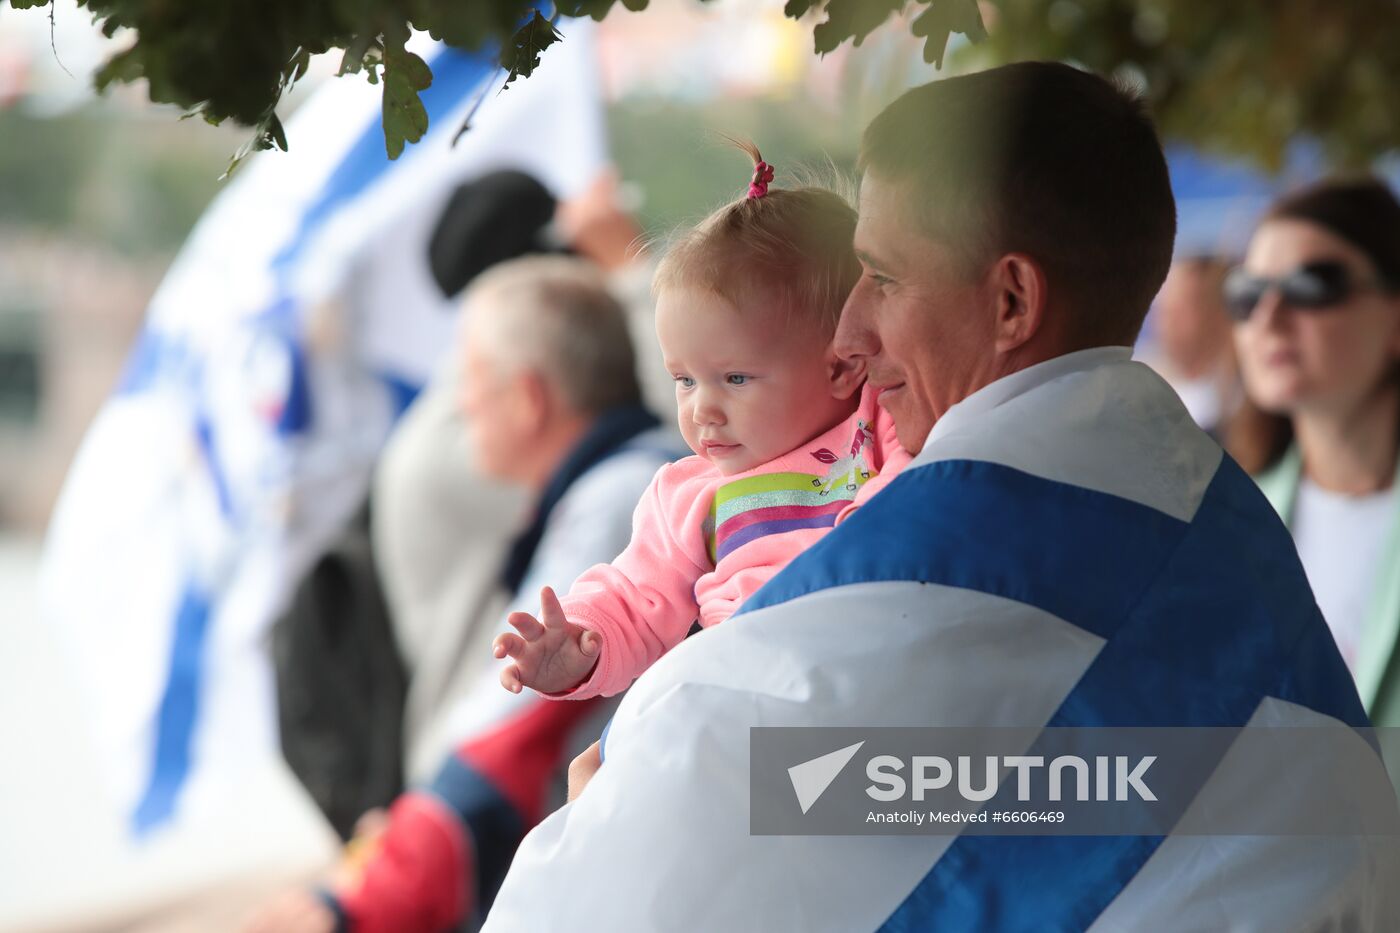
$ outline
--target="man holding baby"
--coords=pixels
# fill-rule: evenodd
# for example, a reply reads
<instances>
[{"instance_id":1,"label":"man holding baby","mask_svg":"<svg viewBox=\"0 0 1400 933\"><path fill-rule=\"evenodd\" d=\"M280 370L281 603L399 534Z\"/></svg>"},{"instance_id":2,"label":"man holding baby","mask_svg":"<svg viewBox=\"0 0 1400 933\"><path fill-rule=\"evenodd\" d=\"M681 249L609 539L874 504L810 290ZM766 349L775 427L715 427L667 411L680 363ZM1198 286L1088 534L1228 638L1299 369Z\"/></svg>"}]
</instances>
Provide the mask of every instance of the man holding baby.
<instances>
[{"instance_id":1,"label":"man holding baby","mask_svg":"<svg viewBox=\"0 0 1400 933\"><path fill-rule=\"evenodd\" d=\"M1168 385L1131 358L1131 346L1171 261L1176 212L1161 143L1138 101L1098 77L1062 65L1022 63L912 89L878 116L864 134L856 247L863 273L846 303L833 344L843 360L862 362L912 461L892 483L749 598L731 620L691 638L660 659L630 690L602 742L603 763L579 797L540 825L523 843L486 924L487 931L561 929L655 930L1386 929L1400 921L1392 879L1400 866L1396 835L1268 836L1269 819L1296 798L1353 792L1304 758L1284 780L1224 756L1198 789L1201 800L1248 776L1257 836L751 835L751 727L1170 727L1365 726L1366 717L1284 529L1247 476L1196 426Z\"/></svg>"}]
</instances>

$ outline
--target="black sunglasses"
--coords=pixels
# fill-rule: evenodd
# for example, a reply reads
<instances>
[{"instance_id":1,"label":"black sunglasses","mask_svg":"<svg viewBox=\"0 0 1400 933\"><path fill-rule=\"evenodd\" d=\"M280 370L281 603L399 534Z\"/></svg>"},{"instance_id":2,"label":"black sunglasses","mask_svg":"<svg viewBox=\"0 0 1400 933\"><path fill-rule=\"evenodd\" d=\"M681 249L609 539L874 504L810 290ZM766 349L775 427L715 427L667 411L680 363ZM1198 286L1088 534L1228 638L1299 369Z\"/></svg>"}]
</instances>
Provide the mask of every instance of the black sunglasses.
<instances>
[{"instance_id":1,"label":"black sunglasses","mask_svg":"<svg viewBox=\"0 0 1400 933\"><path fill-rule=\"evenodd\" d=\"M1359 289L1346 266L1339 261L1324 261L1305 264L1286 274L1275 278L1255 276L1238 266L1229 272L1223 284L1223 295L1227 310L1236 321L1245 322L1269 289L1277 288L1284 303L1296 309L1315 311L1338 306Z\"/></svg>"}]
</instances>

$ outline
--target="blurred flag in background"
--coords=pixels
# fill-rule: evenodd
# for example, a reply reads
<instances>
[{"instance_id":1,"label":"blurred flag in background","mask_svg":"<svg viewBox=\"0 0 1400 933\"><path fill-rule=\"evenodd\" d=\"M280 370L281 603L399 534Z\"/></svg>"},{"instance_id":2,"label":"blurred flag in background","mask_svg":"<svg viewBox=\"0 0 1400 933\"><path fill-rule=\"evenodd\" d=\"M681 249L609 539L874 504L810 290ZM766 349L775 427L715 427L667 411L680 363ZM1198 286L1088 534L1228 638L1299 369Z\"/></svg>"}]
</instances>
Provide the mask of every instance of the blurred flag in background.
<instances>
[{"instance_id":1,"label":"blurred flag in background","mask_svg":"<svg viewBox=\"0 0 1400 933\"><path fill-rule=\"evenodd\" d=\"M432 66L435 81L421 96L432 120L427 136L392 163L386 157L380 121L380 88L352 78L328 82L314 93L287 124L290 151L252 158L203 216L156 293L121 383L95 419L69 474L51 523L40 574L41 613L72 650L111 793L139 835L185 813L220 806L250 770L278 752L274 690L266 636L292 585L362 502L376 456L396 418L450 349L455 307L429 274L426 243L454 186L486 171L511 167L531 173L561 198L580 191L606 163L606 140L591 23L568 23L536 75L499 94L503 77L492 54L467 54L425 43L416 49ZM471 128L453 145L453 138L472 109Z\"/></svg>"}]
</instances>

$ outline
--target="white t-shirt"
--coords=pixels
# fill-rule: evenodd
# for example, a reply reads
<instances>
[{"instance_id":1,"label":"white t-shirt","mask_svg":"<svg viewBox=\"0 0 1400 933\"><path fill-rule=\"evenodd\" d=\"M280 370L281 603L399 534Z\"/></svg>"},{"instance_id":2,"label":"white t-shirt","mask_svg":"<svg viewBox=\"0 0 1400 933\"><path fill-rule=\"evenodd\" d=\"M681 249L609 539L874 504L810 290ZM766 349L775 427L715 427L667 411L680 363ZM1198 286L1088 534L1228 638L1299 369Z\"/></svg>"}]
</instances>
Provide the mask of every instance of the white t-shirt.
<instances>
[{"instance_id":1,"label":"white t-shirt","mask_svg":"<svg viewBox=\"0 0 1400 933\"><path fill-rule=\"evenodd\" d=\"M1371 494L1356 496L1327 491L1304 477L1299 484L1292 524L1293 537L1317 602L1337 642L1343 658L1354 673L1367 611L1383 567L1381 563L1395 512L1395 487Z\"/></svg>"}]
</instances>

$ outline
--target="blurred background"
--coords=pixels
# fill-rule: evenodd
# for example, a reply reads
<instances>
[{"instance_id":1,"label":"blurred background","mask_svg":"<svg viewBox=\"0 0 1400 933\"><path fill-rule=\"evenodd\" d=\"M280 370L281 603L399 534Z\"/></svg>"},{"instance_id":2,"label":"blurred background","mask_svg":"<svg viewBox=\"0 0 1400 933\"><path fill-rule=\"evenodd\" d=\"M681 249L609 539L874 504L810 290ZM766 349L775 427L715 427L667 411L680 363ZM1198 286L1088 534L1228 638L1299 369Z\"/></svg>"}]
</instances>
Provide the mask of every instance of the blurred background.
<instances>
[{"instance_id":1,"label":"blurred background","mask_svg":"<svg viewBox=\"0 0 1400 933\"><path fill-rule=\"evenodd\" d=\"M126 40L103 38L86 10L60 2L55 7L53 36L45 10L0 13L0 408L0 521L8 531L30 538L42 533L72 455L95 410L114 385L155 287L201 213L222 186L220 177L248 131L181 119L178 109L149 104L142 85L120 86L101 98L91 91L91 73ZM697 3L661 0L640 16L615 15L604 22L598 38L598 65L605 87L610 151L624 184L622 196L648 234L663 234L682 222L695 219L731 196L746 172L716 133L753 138L787 162L850 170L862 124L901 89L934 76L919 56L919 42L899 29L884 30L860 50L845 48L821 60L810 52L811 27L782 17L781 4ZM289 113L334 73L337 62L325 55L287 101Z\"/></svg>"},{"instance_id":2,"label":"blurred background","mask_svg":"<svg viewBox=\"0 0 1400 933\"><path fill-rule=\"evenodd\" d=\"M219 797L166 832L133 832L129 800L106 789L101 738L63 634L39 621L43 541L76 453L102 407L137 368L133 351L149 317L195 321L223 286L169 291L164 303L152 304L172 262L216 197L244 183L251 207L219 228L223 237L280 242L299 221L262 213L277 184L277 160L308 166L324 136L291 132L300 110L333 84L375 111L377 90L358 77L335 78L336 56L322 56L281 108L293 151L257 153L228 180L220 179L248 132L180 118L179 110L149 104L142 84L122 85L100 98L91 91L91 73L129 39L103 37L87 11L60 0L51 9L0 9L0 929L181 929L210 900L239 903L271 883L312 876L331 858L337 842L289 774L263 770L237 772L243 798ZM1278 21L1227 34L1221 44L1245 49L1233 66L1203 52L1199 34L1221 27L1205 4L1168 16L1165 4L1106 4L1126 17L1121 30L1096 20L1095 4L1062 1L985 6L992 41L972 49L955 35L946 74L1002 60L1059 56L1108 71L1159 94L1181 216L1178 257L1182 261L1171 290L1165 290L1139 348L1178 388L1193 414L1207 427L1219 426L1237 400L1228 324L1216 297L1224 267L1240 259L1254 221L1275 196L1336 166L1368 166L1395 180L1387 137L1391 106L1347 96L1367 87L1393 100L1391 63L1368 58L1364 49L1348 67L1361 75L1339 92L1311 85L1313 72L1292 59L1313 55L1320 74L1338 53L1333 29L1312 4L1279 4ZM896 17L856 47L812 54L813 21L784 18L782 0L654 0L641 14L616 10L589 35L585 72L602 107L601 141L581 143L578 171L558 173L561 199L582 194L607 165L611 206L630 217L644 238L658 238L743 192L750 169L719 133L756 140L780 176L805 166L820 178L851 174L861 128L903 89L940 76L922 57L922 42ZM362 213L360 239L342 247L319 246L320 267L341 269L333 283L306 273L291 287L301 305L346 299L344 280L390 213ZM1151 63L1125 66L1109 49L1119 32L1140 46L1179 42L1197 58L1164 77ZM1331 133L1298 101L1340 93L1362 116ZM1279 95L1280 107L1247 71L1251 56L1271 59L1306 93ZM441 362L439 358L375 369L395 372L411 396ZM139 513L119 533L96 529L114 555L143 534ZM81 590L90 585L72 564L48 571L48 587ZM277 486L278 503L295 505L316 494L314 484ZM383 436L375 433L355 455L369 457L352 499L359 496ZM305 565L330 532L317 532L295 558ZM127 577L162 573L157 566L126 566ZM71 520L63 535L64 548L85 533ZM1388 21L1378 25L1390 46L1400 47ZM1291 24L1282 8L1308 6ZM1192 108L1217 122L1191 124ZM496 96L480 97L486 122ZM1033 30L1044 33L1036 43L1015 40Z\"/></svg>"}]
</instances>

